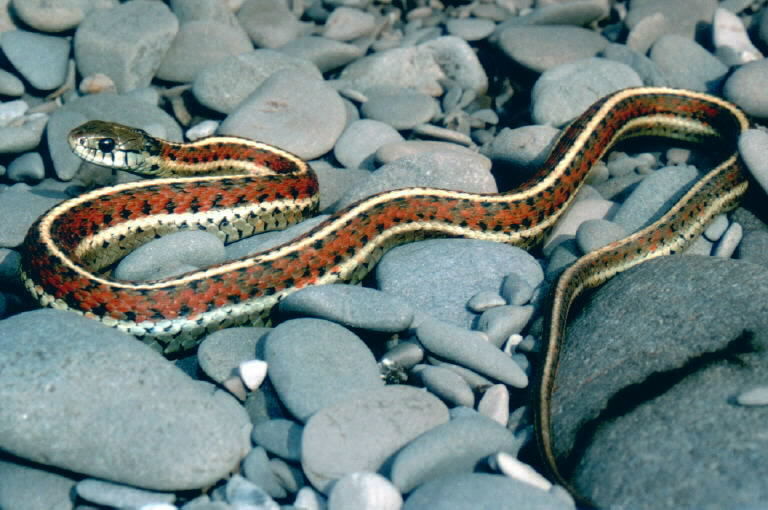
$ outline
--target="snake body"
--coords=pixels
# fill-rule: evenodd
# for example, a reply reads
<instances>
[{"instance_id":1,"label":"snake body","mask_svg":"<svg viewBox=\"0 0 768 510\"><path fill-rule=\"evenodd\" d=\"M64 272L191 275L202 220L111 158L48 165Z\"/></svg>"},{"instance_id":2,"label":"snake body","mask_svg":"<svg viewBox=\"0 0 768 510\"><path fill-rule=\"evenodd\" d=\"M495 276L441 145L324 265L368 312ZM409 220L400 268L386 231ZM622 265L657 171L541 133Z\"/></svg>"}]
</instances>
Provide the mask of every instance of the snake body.
<instances>
[{"instance_id":1,"label":"snake body","mask_svg":"<svg viewBox=\"0 0 768 510\"><path fill-rule=\"evenodd\" d=\"M308 164L288 152L249 140L220 136L182 144L156 139L143 131L94 120L72 131L69 140L74 152L90 162L157 178L95 190L54 207L31 228L26 239L22 276L27 288L43 305L76 311L154 343L169 352L194 345L201 336L219 328L244 324L264 324L280 298L305 286L343 282L358 282L390 247L430 237L466 237L529 247L541 239L572 202L592 166L619 140L637 136L654 135L718 146L727 154L722 163L708 173L659 220L631 236L582 257L559 278L545 328L545 349L536 391L535 421L539 446L553 478L567 486L552 451L550 405L569 306L581 292L634 265L654 257L680 251L700 234L710 219L735 205L747 186L735 148L738 135L750 126L745 115L734 105L711 95L681 90L645 87L619 91L600 99L565 129L541 169L519 188L501 194L475 193L418 187L382 192L350 205L295 240L254 255L163 280L136 283L116 280L103 271L136 246L159 235L182 229L206 229L228 242L262 231L280 229L316 212L318 183Z\"/></svg>"}]
</instances>

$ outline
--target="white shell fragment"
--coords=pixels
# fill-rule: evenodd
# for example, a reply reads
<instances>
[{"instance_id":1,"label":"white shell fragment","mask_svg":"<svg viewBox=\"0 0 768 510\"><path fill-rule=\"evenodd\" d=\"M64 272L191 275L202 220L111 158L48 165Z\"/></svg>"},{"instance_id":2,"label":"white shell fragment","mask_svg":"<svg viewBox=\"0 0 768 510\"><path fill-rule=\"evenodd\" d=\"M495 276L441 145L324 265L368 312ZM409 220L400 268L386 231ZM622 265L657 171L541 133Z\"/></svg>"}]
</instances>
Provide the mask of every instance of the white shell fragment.
<instances>
[{"instance_id":1,"label":"white shell fragment","mask_svg":"<svg viewBox=\"0 0 768 510\"><path fill-rule=\"evenodd\" d=\"M546 491L548 491L552 488L552 484L530 466L520 461L510 454L504 452L500 452L489 458L491 466L496 469L508 477L516 479Z\"/></svg>"},{"instance_id":2,"label":"white shell fragment","mask_svg":"<svg viewBox=\"0 0 768 510\"><path fill-rule=\"evenodd\" d=\"M758 386L742 393L736 397L736 402L742 406L768 406L768 386Z\"/></svg>"},{"instance_id":3,"label":"white shell fragment","mask_svg":"<svg viewBox=\"0 0 768 510\"><path fill-rule=\"evenodd\" d=\"M263 382L267 374L268 366L268 362L259 359L255 359L240 363L238 368L239 374L245 386L252 391L258 389Z\"/></svg>"}]
</instances>

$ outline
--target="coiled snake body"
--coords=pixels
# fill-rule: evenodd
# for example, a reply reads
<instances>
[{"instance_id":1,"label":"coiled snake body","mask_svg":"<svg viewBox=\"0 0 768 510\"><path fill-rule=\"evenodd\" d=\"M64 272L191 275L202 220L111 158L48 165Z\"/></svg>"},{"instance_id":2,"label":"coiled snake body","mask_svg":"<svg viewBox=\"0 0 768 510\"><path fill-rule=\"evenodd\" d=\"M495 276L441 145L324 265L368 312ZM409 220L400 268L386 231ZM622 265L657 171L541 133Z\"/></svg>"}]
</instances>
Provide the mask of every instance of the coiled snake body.
<instances>
[{"instance_id":1,"label":"coiled snake body","mask_svg":"<svg viewBox=\"0 0 768 510\"><path fill-rule=\"evenodd\" d=\"M28 290L44 305L76 311L161 346L168 352L193 346L202 335L220 328L244 324L263 324L278 301L291 292L310 285L359 281L390 247L428 237L464 237L502 242L527 247L538 242L570 205L592 166L619 140L646 134L725 147L728 156L688 191L662 218L640 231L582 257L559 278L545 328L545 350L537 385L536 428L542 452L554 477L563 483L551 448L549 408L568 309L579 293L644 260L680 251L696 238L714 216L733 207L747 187L735 147L737 138L750 124L738 107L708 94L664 88L636 88L616 92L596 102L564 131L541 170L519 188L497 195L415 187L380 193L350 205L296 240L251 256L163 280L137 283L117 280L99 273L139 244L163 234L182 229L205 229L228 242L259 232L284 227L316 212L318 184L306 162L278 148L234 137L212 137L184 145L152 138L143 131L93 120L72 131L69 141L76 154L89 161L158 179L98 189L54 207L31 228L24 245L22 277Z\"/></svg>"}]
</instances>

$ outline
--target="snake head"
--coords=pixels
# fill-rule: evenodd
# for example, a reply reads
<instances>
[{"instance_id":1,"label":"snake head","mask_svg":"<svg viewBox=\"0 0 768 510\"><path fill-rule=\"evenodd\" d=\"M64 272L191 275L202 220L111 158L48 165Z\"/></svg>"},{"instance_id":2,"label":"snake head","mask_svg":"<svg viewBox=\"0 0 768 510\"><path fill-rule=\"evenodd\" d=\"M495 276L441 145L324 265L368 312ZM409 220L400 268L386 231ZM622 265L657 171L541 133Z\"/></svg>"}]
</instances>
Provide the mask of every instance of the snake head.
<instances>
[{"instance_id":1,"label":"snake head","mask_svg":"<svg viewBox=\"0 0 768 510\"><path fill-rule=\"evenodd\" d=\"M70 147L75 154L86 161L102 166L139 173L143 173L149 165L147 159L158 151L158 141L149 135L145 131L116 123L94 120L85 123L75 128L69 133L68 140Z\"/></svg>"}]
</instances>

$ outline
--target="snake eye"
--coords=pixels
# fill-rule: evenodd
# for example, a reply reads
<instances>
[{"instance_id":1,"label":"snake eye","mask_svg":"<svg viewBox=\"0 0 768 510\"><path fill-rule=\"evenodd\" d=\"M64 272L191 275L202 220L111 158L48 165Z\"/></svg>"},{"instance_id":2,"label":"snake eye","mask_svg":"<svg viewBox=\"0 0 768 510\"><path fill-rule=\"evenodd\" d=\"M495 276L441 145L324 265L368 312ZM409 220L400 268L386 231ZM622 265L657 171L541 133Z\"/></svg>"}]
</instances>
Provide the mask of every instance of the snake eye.
<instances>
[{"instance_id":1,"label":"snake eye","mask_svg":"<svg viewBox=\"0 0 768 510\"><path fill-rule=\"evenodd\" d=\"M110 138L103 138L98 141L98 147L101 152L106 153L111 153L114 149L116 145L114 139Z\"/></svg>"}]
</instances>

